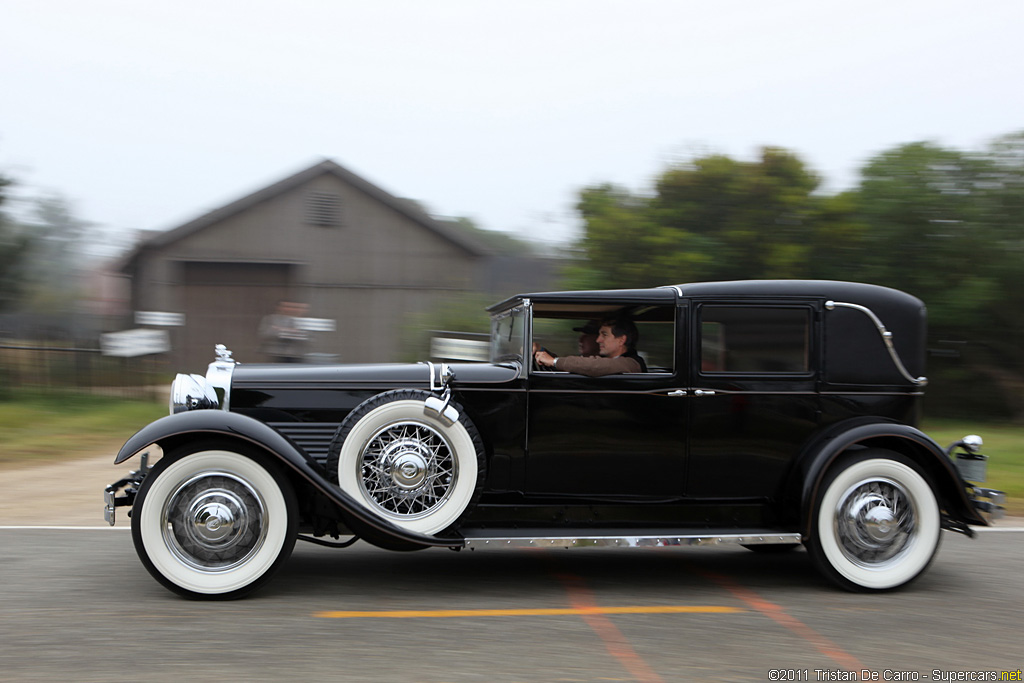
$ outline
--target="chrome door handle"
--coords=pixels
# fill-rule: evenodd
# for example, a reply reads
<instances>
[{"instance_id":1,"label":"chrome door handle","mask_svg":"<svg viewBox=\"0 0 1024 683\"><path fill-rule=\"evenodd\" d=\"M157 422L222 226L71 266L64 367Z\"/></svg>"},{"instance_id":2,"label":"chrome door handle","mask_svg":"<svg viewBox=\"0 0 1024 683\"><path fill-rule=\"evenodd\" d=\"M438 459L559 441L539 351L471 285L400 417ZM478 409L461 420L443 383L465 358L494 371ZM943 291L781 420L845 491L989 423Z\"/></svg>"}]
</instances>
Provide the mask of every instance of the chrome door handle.
<instances>
[{"instance_id":1,"label":"chrome door handle","mask_svg":"<svg viewBox=\"0 0 1024 683\"><path fill-rule=\"evenodd\" d=\"M713 396L717 393L712 390L701 390L699 389L694 391L694 396Z\"/></svg>"},{"instance_id":2,"label":"chrome door handle","mask_svg":"<svg viewBox=\"0 0 1024 683\"><path fill-rule=\"evenodd\" d=\"M673 397L679 397L687 395L687 390L675 390L671 391L666 395Z\"/></svg>"}]
</instances>

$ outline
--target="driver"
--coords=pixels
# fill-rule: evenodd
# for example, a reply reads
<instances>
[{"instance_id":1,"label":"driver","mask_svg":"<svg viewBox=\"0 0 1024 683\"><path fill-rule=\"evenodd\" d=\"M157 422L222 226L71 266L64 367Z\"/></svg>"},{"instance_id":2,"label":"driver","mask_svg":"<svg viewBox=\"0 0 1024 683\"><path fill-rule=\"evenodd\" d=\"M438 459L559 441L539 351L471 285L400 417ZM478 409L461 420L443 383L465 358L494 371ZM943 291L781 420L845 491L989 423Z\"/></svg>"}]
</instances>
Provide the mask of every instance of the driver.
<instances>
[{"instance_id":1,"label":"driver","mask_svg":"<svg viewBox=\"0 0 1024 683\"><path fill-rule=\"evenodd\" d=\"M554 357L546 351L540 350L535 353L535 360L540 367L560 370L593 377L615 374L645 372L646 368L643 359L635 352L639 334L636 327L631 320L624 318L613 318L601 322L597 336L598 356L576 356Z\"/></svg>"}]
</instances>

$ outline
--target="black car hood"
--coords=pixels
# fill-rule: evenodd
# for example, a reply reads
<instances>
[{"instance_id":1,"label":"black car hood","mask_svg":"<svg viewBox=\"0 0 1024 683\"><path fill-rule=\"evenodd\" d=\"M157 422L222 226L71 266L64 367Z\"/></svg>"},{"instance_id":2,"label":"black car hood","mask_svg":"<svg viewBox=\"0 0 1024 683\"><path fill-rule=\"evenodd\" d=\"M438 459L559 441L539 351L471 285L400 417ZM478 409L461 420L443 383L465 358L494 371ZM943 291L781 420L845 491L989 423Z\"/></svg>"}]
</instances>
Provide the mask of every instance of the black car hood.
<instances>
[{"instance_id":1,"label":"black car hood","mask_svg":"<svg viewBox=\"0 0 1024 683\"><path fill-rule=\"evenodd\" d=\"M441 363L393 363L387 364L307 365L303 364L238 364L233 368L232 385L251 387L278 384L328 385L417 385L430 386L432 372L436 383ZM516 363L501 364L479 363L453 363L447 365L454 373L454 384L495 383L512 381L521 374L521 367Z\"/></svg>"}]
</instances>

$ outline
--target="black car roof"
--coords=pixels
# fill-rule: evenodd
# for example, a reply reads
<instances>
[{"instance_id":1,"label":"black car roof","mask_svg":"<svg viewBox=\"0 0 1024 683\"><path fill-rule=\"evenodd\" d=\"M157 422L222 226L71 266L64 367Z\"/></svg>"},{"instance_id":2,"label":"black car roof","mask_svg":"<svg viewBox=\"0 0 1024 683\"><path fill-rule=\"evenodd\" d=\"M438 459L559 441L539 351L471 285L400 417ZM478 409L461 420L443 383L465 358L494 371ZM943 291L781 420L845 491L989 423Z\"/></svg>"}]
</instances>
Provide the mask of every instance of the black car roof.
<instances>
[{"instance_id":1,"label":"black car roof","mask_svg":"<svg viewBox=\"0 0 1024 683\"><path fill-rule=\"evenodd\" d=\"M669 304L674 303L677 297L674 288L659 288L645 289L595 290L545 292L521 294L509 298L488 308L488 311L501 311L513 306L527 299L538 302L561 302L586 303L609 302L613 301L619 303L658 303Z\"/></svg>"},{"instance_id":2,"label":"black car roof","mask_svg":"<svg viewBox=\"0 0 1024 683\"><path fill-rule=\"evenodd\" d=\"M744 299L806 297L831 299L870 306L877 303L902 304L918 307L923 304L914 297L898 290L871 284L824 280L738 280L728 281L688 283L643 289L563 291L520 294L509 298L488 308L490 312L505 310L527 299L538 302L562 302L587 303L611 301L622 303L649 303L666 304L693 297L706 298L740 298Z\"/></svg>"}]
</instances>

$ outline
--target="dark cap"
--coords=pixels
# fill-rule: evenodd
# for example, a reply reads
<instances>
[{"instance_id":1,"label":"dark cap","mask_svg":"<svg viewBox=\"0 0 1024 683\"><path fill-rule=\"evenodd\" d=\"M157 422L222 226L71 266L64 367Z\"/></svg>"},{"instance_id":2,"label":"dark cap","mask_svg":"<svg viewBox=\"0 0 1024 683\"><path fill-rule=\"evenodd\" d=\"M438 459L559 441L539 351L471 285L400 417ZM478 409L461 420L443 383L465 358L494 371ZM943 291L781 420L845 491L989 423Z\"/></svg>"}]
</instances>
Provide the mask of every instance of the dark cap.
<instances>
[{"instance_id":1,"label":"dark cap","mask_svg":"<svg viewBox=\"0 0 1024 683\"><path fill-rule=\"evenodd\" d=\"M584 326L578 327L574 327L573 330L579 332L587 334L592 334L596 335L600 330L600 322L595 320L587 322Z\"/></svg>"}]
</instances>

